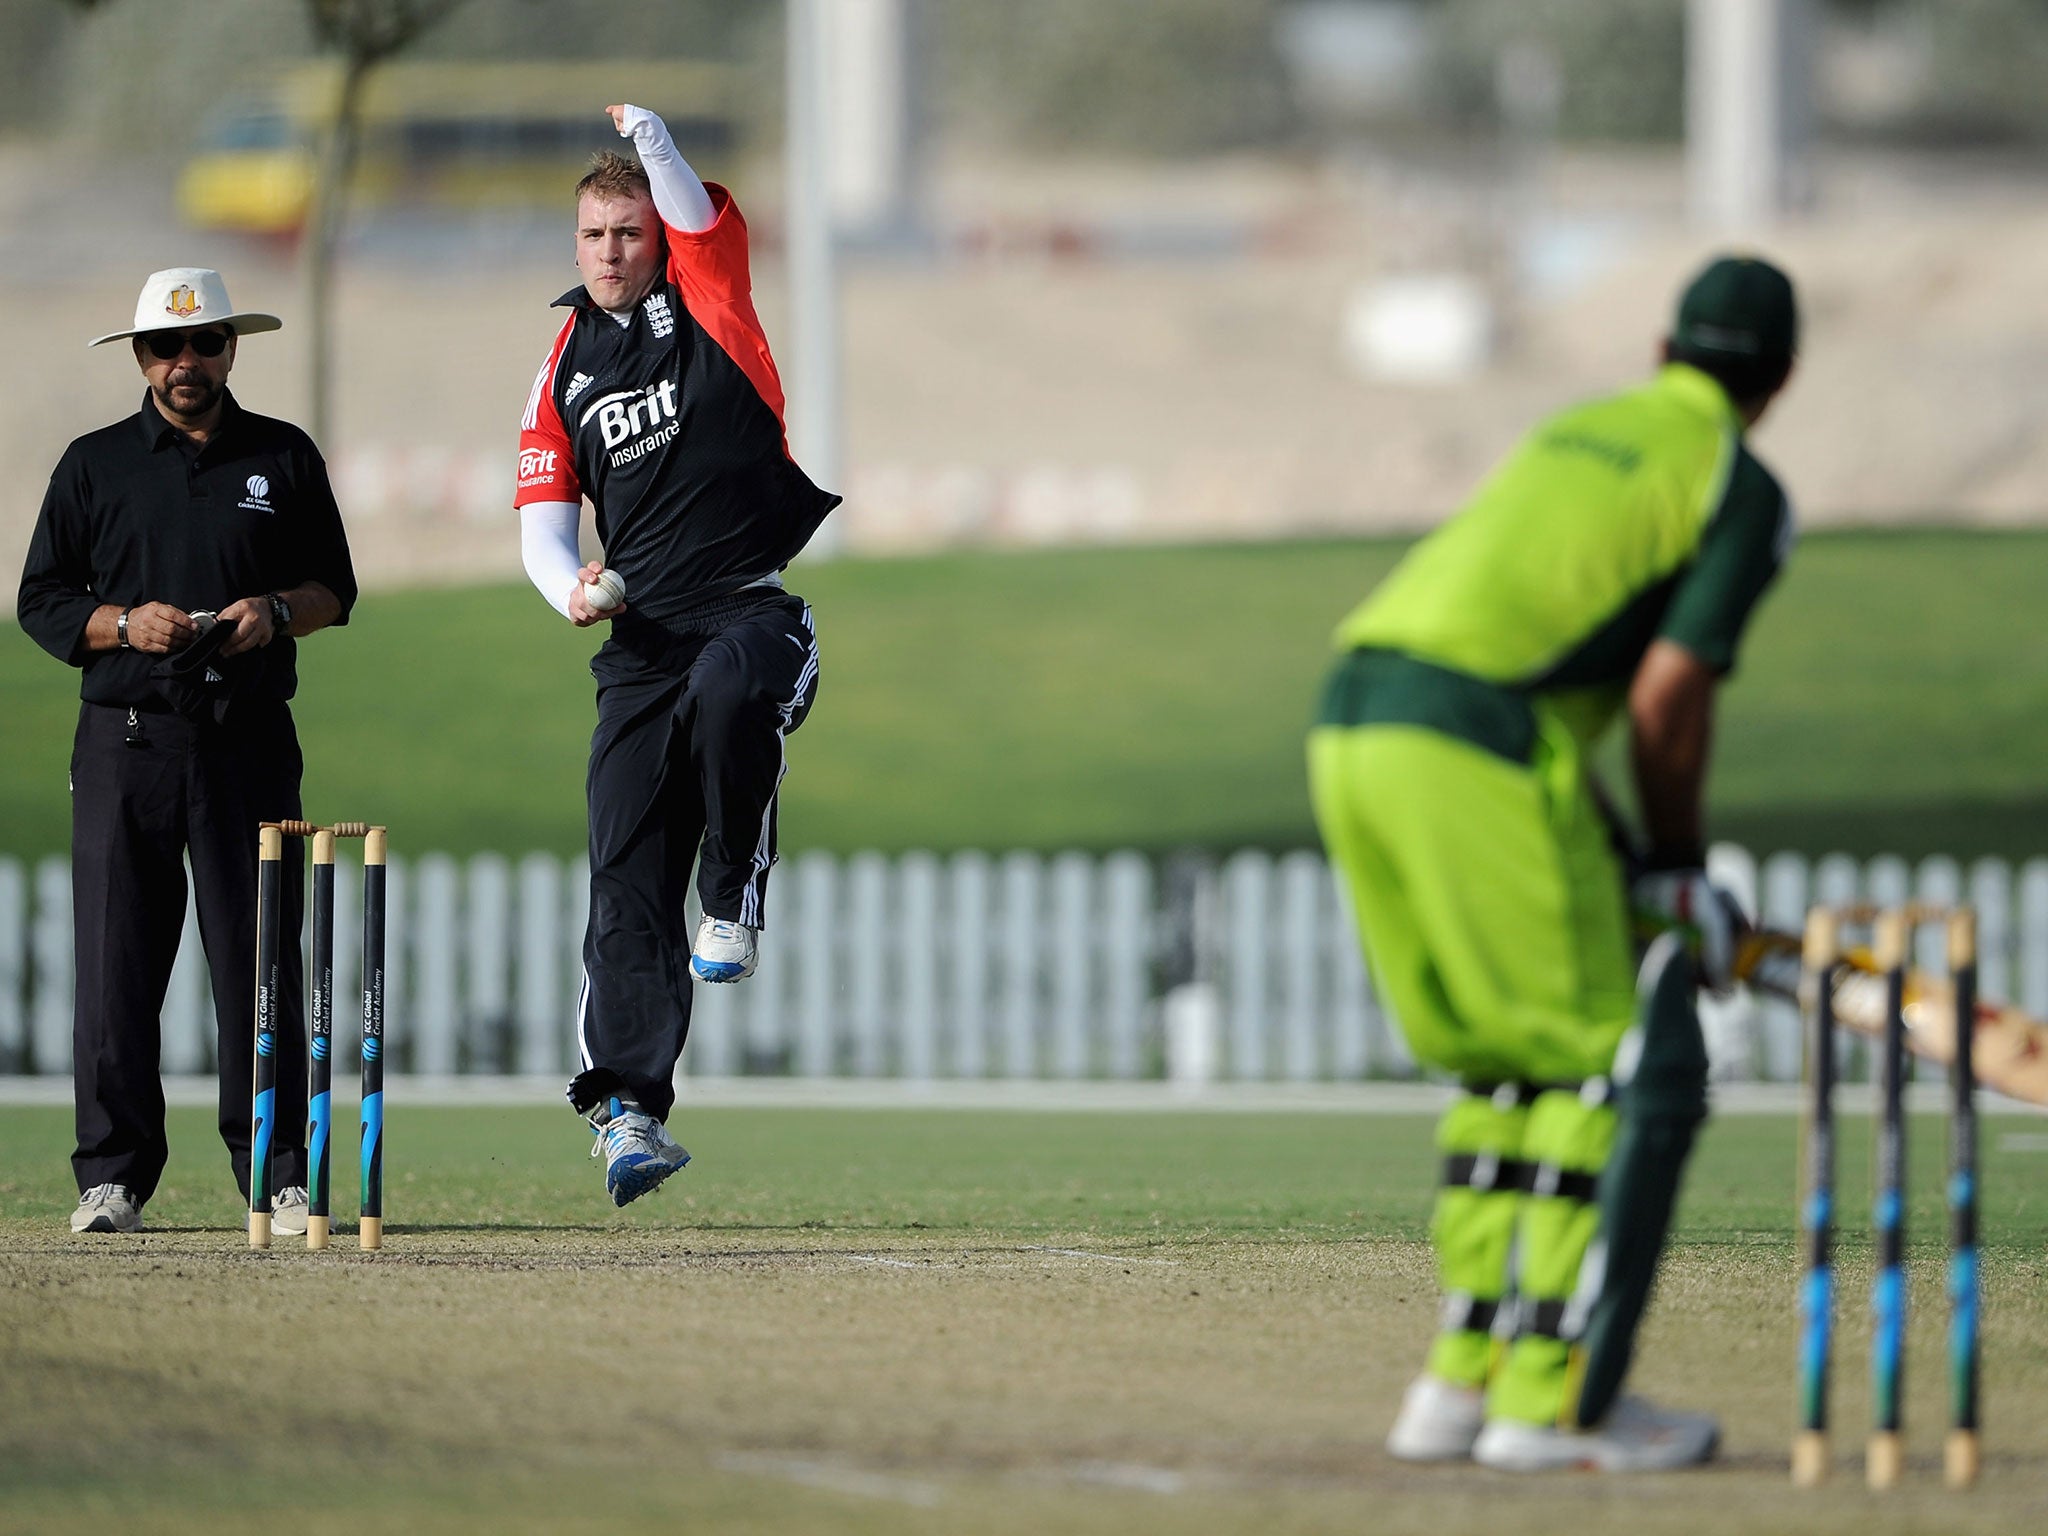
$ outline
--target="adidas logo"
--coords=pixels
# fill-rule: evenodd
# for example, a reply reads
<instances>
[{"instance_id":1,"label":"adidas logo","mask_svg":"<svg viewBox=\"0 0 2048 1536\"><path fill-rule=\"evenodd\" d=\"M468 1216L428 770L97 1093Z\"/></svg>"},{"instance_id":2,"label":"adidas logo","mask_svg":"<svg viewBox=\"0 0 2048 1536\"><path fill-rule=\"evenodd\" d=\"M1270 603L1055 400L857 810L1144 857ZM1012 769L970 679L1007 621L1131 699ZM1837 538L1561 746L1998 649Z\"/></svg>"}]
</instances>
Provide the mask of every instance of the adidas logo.
<instances>
[{"instance_id":1,"label":"adidas logo","mask_svg":"<svg viewBox=\"0 0 2048 1536\"><path fill-rule=\"evenodd\" d=\"M577 396L594 382L593 377L579 371L574 374L564 396L564 404L573 403Z\"/></svg>"}]
</instances>

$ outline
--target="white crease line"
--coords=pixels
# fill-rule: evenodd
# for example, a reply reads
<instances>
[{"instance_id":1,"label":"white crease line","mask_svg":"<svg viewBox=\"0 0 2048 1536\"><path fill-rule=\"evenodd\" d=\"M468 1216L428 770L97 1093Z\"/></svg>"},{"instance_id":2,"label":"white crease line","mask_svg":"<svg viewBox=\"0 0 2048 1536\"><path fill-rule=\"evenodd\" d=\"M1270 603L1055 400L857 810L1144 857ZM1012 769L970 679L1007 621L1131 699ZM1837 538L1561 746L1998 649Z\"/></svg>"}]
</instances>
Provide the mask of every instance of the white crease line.
<instances>
[{"instance_id":1,"label":"white crease line","mask_svg":"<svg viewBox=\"0 0 2048 1536\"><path fill-rule=\"evenodd\" d=\"M1172 1469L1133 1464L1102 1462L1083 1462L1057 1469L1068 1479L1077 1482L1169 1495L1180 1494L1188 1489L1188 1480L1185 1475Z\"/></svg>"},{"instance_id":2,"label":"white crease line","mask_svg":"<svg viewBox=\"0 0 2048 1536\"><path fill-rule=\"evenodd\" d=\"M718 1454L715 1464L722 1470L779 1479L830 1491L906 1503L920 1507L934 1507L941 1501L942 1491L938 1485L810 1460L742 1452L727 1452Z\"/></svg>"},{"instance_id":3,"label":"white crease line","mask_svg":"<svg viewBox=\"0 0 2048 1536\"><path fill-rule=\"evenodd\" d=\"M1038 1252L1057 1255L1093 1259L1108 1262L1174 1266L1178 1262L1164 1259L1117 1255L1037 1245L1025 1245L1021 1252Z\"/></svg>"},{"instance_id":4,"label":"white crease line","mask_svg":"<svg viewBox=\"0 0 2048 1536\"><path fill-rule=\"evenodd\" d=\"M2006 1152L2035 1153L2048 1151L2048 1134L2024 1132L2013 1132L2002 1135L1998 1141L1999 1151Z\"/></svg>"},{"instance_id":5,"label":"white crease line","mask_svg":"<svg viewBox=\"0 0 2048 1536\"><path fill-rule=\"evenodd\" d=\"M885 1266L912 1269L928 1267L921 1263L897 1260L865 1254L846 1254L845 1257L853 1261Z\"/></svg>"}]
</instances>

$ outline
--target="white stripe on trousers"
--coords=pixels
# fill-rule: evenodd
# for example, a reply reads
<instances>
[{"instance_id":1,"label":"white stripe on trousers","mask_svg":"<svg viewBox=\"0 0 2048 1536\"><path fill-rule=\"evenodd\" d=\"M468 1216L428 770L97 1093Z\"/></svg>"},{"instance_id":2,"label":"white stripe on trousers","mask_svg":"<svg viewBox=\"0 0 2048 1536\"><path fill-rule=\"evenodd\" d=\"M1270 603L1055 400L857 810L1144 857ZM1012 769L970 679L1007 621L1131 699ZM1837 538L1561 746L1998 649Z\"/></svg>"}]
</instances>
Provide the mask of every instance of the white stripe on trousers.
<instances>
[{"instance_id":1,"label":"white stripe on trousers","mask_svg":"<svg viewBox=\"0 0 2048 1536\"><path fill-rule=\"evenodd\" d=\"M811 608L806 604L801 618L810 640L808 652L788 702L780 706L782 722L777 731L779 765L775 785L766 803L747 881L743 888L739 921L746 926L758 929L763 926L761 916L767 874L774 860L771 844L775 807L780 785L787 773L786 731L807 686L817 675L819 659Z\"/></svg>"},{"instance_id":2,"label":"white stripe on trousers","mask_svg":"<svg viewBox=\"0 0 2048 1536\"><path fill-rule=\"evenodd\" d=\"M589 1070L596 1066L587 1035L587 1023L591 988L587 966L583 971L575 1008L575 1023L580 1063L583 1070Z\"/></svg>"}]
</instances>

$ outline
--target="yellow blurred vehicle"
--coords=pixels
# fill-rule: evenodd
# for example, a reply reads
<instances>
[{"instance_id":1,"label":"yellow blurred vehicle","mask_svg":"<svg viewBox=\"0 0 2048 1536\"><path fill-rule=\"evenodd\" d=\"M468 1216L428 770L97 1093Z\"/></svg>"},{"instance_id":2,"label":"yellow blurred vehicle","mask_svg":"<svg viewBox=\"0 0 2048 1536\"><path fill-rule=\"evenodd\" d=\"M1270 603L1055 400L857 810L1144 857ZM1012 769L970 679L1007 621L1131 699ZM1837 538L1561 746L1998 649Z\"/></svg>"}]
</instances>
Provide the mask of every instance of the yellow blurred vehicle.
<instances>
[{"instance_id":1,"label":"yellow blurred vehicle","mask_svg":"<svg viewBox=\"0 0 2048 1536\"><path fill-rule=\"evenodd\" d=\"M566 63L391 63L372 73L365 88L351 198L361 203L456 209L535 207L560 203L594 151L623 146L602 110L608 103L633 102L663 115L679 148L704 174L714 177L736 143L737 70L714 61L619 61ZM286 71L273 86L236 96L206 124L199 149L180 174L176 194L181 215L194 227L277 235L295 234L306 220L318 156L336 110L342 76L338 65L318 63Z\"/></svg>"}]
</instances>

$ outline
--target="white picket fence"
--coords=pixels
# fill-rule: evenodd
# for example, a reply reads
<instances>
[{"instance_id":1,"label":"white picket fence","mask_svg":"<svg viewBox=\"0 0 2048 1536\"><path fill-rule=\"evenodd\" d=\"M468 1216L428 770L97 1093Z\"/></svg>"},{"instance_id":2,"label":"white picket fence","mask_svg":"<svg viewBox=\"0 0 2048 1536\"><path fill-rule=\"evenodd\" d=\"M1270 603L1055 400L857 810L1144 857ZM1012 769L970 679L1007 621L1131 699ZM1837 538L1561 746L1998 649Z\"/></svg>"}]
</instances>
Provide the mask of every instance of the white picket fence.
<instances>
[{"instance_id":1,"label":"white picket fence","mask_svg":"<svg viewBox=\"0 0 2048 1536\"><path fill-rule=\"evenodd\" d=\"M1116 854L800 855L775 873L759 973L742 987L698 987L685 1072L702 1075L761 1074L925 1078L1344 1080L1411 1075L1414 1065L1372 995L1340 896L1320 855L1242 851L1216 860ZM395 1071L558 1074L568 1071L588 888L582 863L543 855L428 856L391 863L387 960L387 1054ZM1711 864L1771 926L1796 928L1810 900L1971 900L1981 914L1983 991L2048 1017L2048 861L1981 861L1767 857L1720 845ZM68 865L0 858L0 1073L68 1074L71 1055L72 943ZM1783 1080L1797 1075L1797 1021L1786 1005L1741 998L1706 1008L1710 1050L1721 1078ZM163 1015L163 1069L204 1073L213 1063L211 998L194 916L190 911ZM359 992L359 867L337 868L337 1055L353 1059L351 999Z\"/></svg>"}]
</instances>

